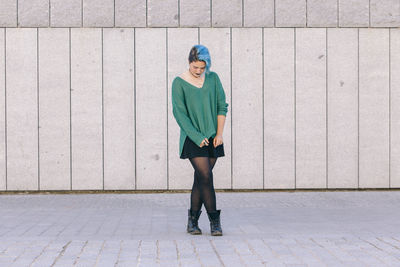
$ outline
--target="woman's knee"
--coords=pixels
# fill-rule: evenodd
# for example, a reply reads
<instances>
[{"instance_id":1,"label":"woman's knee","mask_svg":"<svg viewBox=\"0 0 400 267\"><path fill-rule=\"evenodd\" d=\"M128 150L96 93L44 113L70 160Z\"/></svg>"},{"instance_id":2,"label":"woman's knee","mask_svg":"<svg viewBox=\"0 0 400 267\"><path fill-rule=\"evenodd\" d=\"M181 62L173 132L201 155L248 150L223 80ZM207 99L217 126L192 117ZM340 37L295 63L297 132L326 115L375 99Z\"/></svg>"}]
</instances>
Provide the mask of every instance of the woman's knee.
<instances>
[{"instance_id":1,"label":"woman's knee","mask_svg":"<svg viewBox=\"0 0 400 267\"><path fill-rule=\"evenodd\" d=\"M199 180L197 181L204 185L205 184L211 184L213 181L213 174L211 169L210 169L198 173L198 176L197 176Z\"/></svg>"}]
</instances>

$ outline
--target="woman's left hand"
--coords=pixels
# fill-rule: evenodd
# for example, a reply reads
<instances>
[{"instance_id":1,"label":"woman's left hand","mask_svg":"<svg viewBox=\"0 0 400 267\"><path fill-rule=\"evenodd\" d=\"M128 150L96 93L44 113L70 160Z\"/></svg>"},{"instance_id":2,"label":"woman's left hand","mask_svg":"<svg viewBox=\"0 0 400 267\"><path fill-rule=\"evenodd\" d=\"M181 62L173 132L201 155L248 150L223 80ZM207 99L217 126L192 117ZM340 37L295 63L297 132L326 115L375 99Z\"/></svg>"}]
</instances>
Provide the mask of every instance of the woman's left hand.
<instances>
[{"instance_id":1,"label":"woman's left hand","mask_svg":"<svg viewBox=\"0 0 400 267\"><path fill-rule=\"evenodd\" d=\"M215 148L216 147L222 144L223 144L223 140L222 135L216 135L213 140L213 144Z\"/></svg>"}]
</instances>

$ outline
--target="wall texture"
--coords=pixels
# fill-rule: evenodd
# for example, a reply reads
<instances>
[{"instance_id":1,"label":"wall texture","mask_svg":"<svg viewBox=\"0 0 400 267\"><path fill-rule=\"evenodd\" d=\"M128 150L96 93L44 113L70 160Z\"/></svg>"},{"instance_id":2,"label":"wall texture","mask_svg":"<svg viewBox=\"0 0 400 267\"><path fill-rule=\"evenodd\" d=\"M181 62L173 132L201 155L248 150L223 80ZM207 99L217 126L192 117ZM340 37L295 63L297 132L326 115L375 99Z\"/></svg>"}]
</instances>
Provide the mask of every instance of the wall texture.
<instances>
[{"instance_id":1,"label":"wall texture","mask_svg":"<svg viewBox=\"0 0 400 267\"><path fill-rule=\"evenodd\" d=\"M0 27L400 27L400 0L213 0L206 0L202 1L194 0L0 0Z\"/></svg>"},{"instance_id":2,"label":"wall texture","mask_svg":"<svg viewBox=\"0 0 400 267\"><path fill-rule=\"evenodd\" d=\"M226 157L219 159L214 170L215 188L225 189L362 188L400 188L400 0L239 0L197 1L189 0L141 1L113 0L0 0L0 191L29 190L97 190L190 189L193 179L193 170L188 160L180 160L178 153L179 128L172 114L171 99L171 85L173 78L187 69L187 55L193 44L205 44L210 50L213 62L212 70L219 73L229 104L224 136Z\"/></svg>"}]
</instances>

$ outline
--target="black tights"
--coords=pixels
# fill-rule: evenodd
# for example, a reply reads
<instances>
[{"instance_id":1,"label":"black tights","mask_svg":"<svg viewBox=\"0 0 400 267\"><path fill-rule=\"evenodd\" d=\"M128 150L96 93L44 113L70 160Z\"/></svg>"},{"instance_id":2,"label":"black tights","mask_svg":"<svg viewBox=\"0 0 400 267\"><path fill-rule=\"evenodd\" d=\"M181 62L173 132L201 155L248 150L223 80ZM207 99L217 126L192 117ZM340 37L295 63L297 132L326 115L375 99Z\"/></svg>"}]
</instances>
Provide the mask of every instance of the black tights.
<instances>
[{"instance_id":1,"label":"black tights","mask_svg":"<svg viewBox=\"0 0 400 267\"><path fill-rule=\"evenodd\" d=\"M189 159L195 171L194 174L194 181L191 194L191 209L196 211L200 210L203 202L207 212L212 212L216 211L216 197L213 182L213 175L212 170L216 162L217 158L201 157L195 157Z\"/></svg>"}]
</instances>

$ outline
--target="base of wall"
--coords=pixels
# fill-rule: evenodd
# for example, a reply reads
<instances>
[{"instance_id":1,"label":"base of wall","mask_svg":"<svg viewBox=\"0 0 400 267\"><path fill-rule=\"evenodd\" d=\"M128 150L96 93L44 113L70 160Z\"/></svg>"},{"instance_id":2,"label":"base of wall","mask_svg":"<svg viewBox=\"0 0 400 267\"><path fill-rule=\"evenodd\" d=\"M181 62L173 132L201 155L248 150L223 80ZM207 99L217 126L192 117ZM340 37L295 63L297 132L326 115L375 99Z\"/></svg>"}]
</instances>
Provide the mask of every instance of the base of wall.
<instances>
[{"instance_id":1,"label":"base of wall","mask_svg":"<svg viewBox=\"0 0 400 267\"><path fill-rule=\"evenodd\" d=\"M192 191L188 189L181 189L179 190L54 190L44 191L40 190L32 191L0 191L0 195L25 194L140 194L169 193L189 193ZM227 192L251 192L255 193L262 192L300 192L311 191L315 192L342 191L400 191L400 188L328 188L310 188L308 189L215 189L215 191L220 193Z\"/></svg>"}]
</instances>

